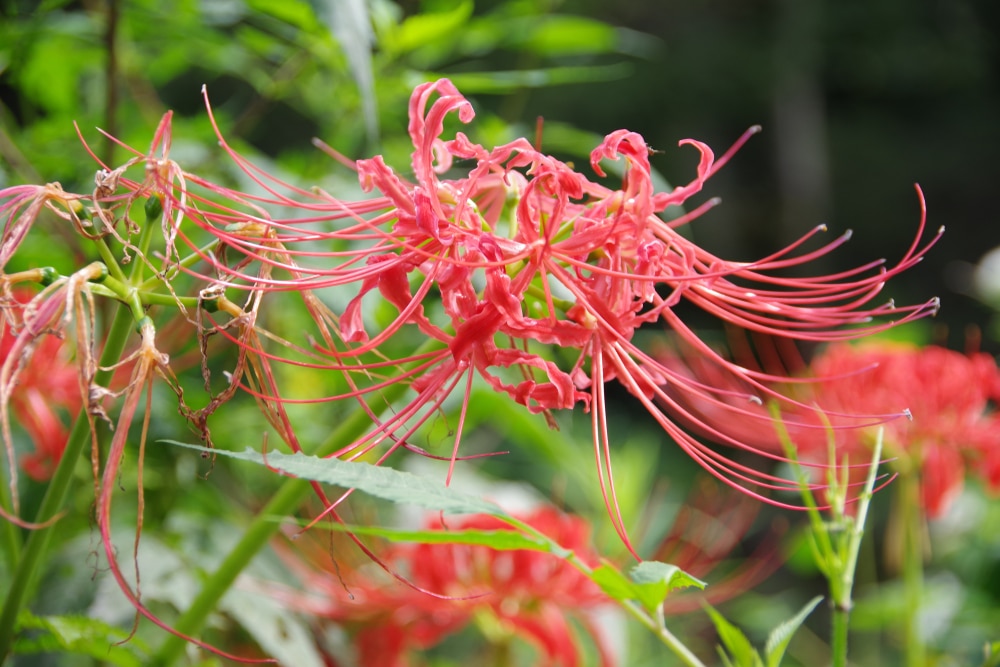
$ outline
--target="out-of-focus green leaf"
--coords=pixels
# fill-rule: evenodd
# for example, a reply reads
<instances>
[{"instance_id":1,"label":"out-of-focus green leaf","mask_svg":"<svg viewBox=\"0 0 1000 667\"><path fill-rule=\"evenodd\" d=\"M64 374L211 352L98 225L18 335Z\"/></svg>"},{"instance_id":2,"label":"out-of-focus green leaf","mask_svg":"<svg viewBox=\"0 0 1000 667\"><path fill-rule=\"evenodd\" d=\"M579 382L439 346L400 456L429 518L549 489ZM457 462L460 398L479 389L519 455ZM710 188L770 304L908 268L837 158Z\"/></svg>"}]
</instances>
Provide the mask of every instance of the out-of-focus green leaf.
<instances>
[{"instance_id":1,"label":"out-of-focus green leaf","mask_svg":"<svg viewBox=\"0 0 1000 667\"><path fill-rule=\"evenodd\" d=\"M89 71L95 74L99 73L102 55L98 45L97 27L83 17L67 17L56 22L52 29L46 32L31 45L29 55L15 73L24 92L36 103L48 112L69 114L80 106L84 73ZM73 53L73 58L66 58L67 53Z\"/></svg>"},{"instance_id":2,"label":"out-of-focus green leaf","mask_svg":"<svg viewBox=\"0 0 1000 667\"><path fill-rule=\"evenodd\" d=\"M538 88L552 85L613 80L623 78L633 71L629 64L620 64L596 66L566 66L535 69L483 72L468 72L443 74L431 74L428 78L446 76L454 82L456 86L466 94L485 93L495 94L506 93L522 88Z\"/></svg>"},{"instance_id":3,"label":"out-of-focus green leaf","mask_svg":"<svg viewBox=\"0 0 1000 667\"><path fill-rule=\"evenodd\" d=\"M618 40L616 29L609 25L586 17L562 15L563 16L549 16L534 22L532 27L520 36L515 35L513 41L520 47L540 55L549 57L574 54L608 53L614 50Z\"/></svg>"},{"instance_id":4,"label":"out-of-focus green leaf","mask_svg":"<svg viewBox=\"0 0 1000 667\"><path fill-rule=\"evenodd\" d=\"M649 611L653 613L673 590L684 587L695 587L701 589L705 589L706 583L686 573L677 566L657 561L643 561L632 568L628 574L638 594L640 603Z\"/></svg>"},{"instance_id":5,"label":"out-of-focus green leaf","mask_svg":"<svg viewBox=\"0 0 1000 667\"><path fill-rule=\"evenodd\" d=\"M637 595L634 585L622 572L615 567L607 563L603 563L592 571L591 579L608 595L618 601L636 599Z\"/></svg>"},{"instance_id":6,"label":"out-of-focus green leaf","mask_svg":"<svg viewBox=\"0 0 1000 667\"><path fill-rule=\"evenodd\" d=\"M425 544L459 544L488 547L497 550L507 551L514 550L527 550L556 553L563 557L570 552L560 552L552 541L529 536L514 530L478 530L474 529L452 530L408 530L371 526L335 524L328 526L333 530L360 535L382 537L394 542L411 542Z\"/></svg>"},{"instance_id":7,"label":"out-of-focus green leaf","mask_svg":"<svg viewBox=\"0 0 1000 667\"><path fill-rule=\"evenodd\" d=\"M822 600L822 596L817 596L810 601L794 616L776 627L770 634L765 646L765 654L768 667L778 667L793 636L798 629L809 615Z\"/></svg>"},{"instance_id":8,"label":"out-of-focus green leaf","mask_svg":"<svg viewBox=\"0 0 1000 667\"><path fill-rule=\"evenodd\" d=\"M676 566L656 561L645 561L632 568L627 577L616 568L606 563L595 569L592 578L608 595L617 600L636 600L650 613L654 613L673 590L682 587L691 587L704 588L706 583L684 572Z\"/></svg>"},{"instance_id":9,"label":"out-of-focus green leaf","mask_svg":"<svg viewBox=\"0 0 1000 667\"><path fill-rule=\"evenodd\" d=\"M270 0L246 0L249 9L258 12L271 15L285 22L296 26L302 29L314 29L317 25L317 16L310 5L311 3L304 0L282 0L282 2L274 2Z\"/></svg>"},{"instance_id":10,"label":"out-of-focus green leaf","mask_svg":"<svg viewBox=\"0 0 1000 667\"><path fill-rule=\"evenodd\" d=\"M456 33L471 17L473 9L472 0L464 0L449 11L417 14L406 19L396 29L387 34L381 46L391 53L397 55L408 52L433 43L438 40L453 38Z\"/></svg>"},{"instance_id":11,"label":"out-of-focus green leaf","mask_svg":"<svg viewBox=\"0 0 1000 667\"><path fill-rule=\"evenodd\" d=\"M322 667L325 663L315 647L308 623L290 612L276 600L263 595L256 595L234 588L226 595L221 605L222 610L234 618L270 656L278 660L280 664L301 667Z\"/></svg>"},{"instance_id":12,"label":"out-of-focus green leaf","mask_svg":"<svg viewBox=\"0 0 1000 667\"><path fill-rule=\"evenodd\" d=\"M14 652L18 654L31 654L59 652L88 656L107 664L123 667L139 667L147 662L144 658L149 649L137 638L131 638L128 632L96 619L79 616L53 616L37 617L23 610L18 617L18 627L22 634L15 644Z\"/></svg>"},{"instance_id":13,"label":"out-of-focus green leaf","mask_svg":"<svg viewBox=\"0 0 1000 667\"><path fill-rule=\"evenodd\" d=\"M168 443L207 453L265 465L270 469L302 479L335 485L360 491L392 502L409 504L449 514L479 513L502 517L508 516L498 505L474 496L456 491L439 482L390 468L361 462L348 462L330 458L322 458L301 454L286 454L274 452L264 455L250 448L242 452L213 449L167 440L163 440Z\"/></svg>"},{"instance_id":14,"label":"out-of-focus green leaf","mask_svg":"<svg viewBox=\"0 0 1000 667\"><path fill-rule=\"evenodd\" d=\"M726 619L712 607L706 604L705 608L711 619L728 656L723 651L720 646L720 654L727 663L739 667L758 667L763 664L760 657L744 633Z\"/></svg>"}]
</instances>

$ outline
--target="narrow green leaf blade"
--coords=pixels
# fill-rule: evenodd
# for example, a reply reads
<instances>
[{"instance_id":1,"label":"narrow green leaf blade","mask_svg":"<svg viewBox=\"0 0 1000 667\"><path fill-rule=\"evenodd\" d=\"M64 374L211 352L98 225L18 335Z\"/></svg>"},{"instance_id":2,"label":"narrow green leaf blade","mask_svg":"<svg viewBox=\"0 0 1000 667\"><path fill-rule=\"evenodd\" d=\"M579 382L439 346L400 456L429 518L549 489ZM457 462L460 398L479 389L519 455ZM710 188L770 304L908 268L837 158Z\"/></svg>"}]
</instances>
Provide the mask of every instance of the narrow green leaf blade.
<instances>
[{"instance_id":1,"label":"narrow green leaf blade","mask_svg":"<svg viewBox=\"0 0 1000 667\"><path fill-rule=\"evenodd\" d=\"M796 615L777 626L770 634L765 646L765 651L768 667L778 667L788 646L794 634L809 615L822 600L823 596L816 596L803 607Z\"/></svg>"},{"instance_id":2,"label":"narrow green leaf blade","mask_svg":"<svg viewBox=\"0 0 1000 667\"><path fill-rule=\"evenodd\" d=\"M738 667L754 667L760 663L760 658L747 637L742 631L722 616L719 612L709 605L705 605L706 611L709 615L716 629L720 640L731 658L731 662Z\"/></svg>"},{"instance_id":3,"label":"narrow green leaf blade","mask_svg":"<svg viewBox=\"0 0 1000 667\"><path fill-rule=\"evenodd\" d=\"M162 440L168 443L197 451L255 463L301 479L325 483L358 490L376 497L398 503L408 504L448 514L485 514L501 517L509 516L497 505L478 497L456 491L439 482L387 467L358 462L347 462L331 458L320 458L299 453L289 454L274 452L264 455L250 448L242 452L214 449L168 440Z\"/></svg>"},{"instance_id":4,"label":"narrow green leaf blade","mask_svg":"<svg viewBox=\"0 0 1000 667\"><path fill-rule=\"evenodd\" d=\"M555 552L554 543L547 540L542 540L511 530L492 530L474 529L452 530L408 530L374 526L333 524L328 527L333 530L359 535L381 537L394 542L410 542L426 544L459 544L477 546L483 546L502 551L523 550L546 552Z\"/></svg>"}]
</instances>

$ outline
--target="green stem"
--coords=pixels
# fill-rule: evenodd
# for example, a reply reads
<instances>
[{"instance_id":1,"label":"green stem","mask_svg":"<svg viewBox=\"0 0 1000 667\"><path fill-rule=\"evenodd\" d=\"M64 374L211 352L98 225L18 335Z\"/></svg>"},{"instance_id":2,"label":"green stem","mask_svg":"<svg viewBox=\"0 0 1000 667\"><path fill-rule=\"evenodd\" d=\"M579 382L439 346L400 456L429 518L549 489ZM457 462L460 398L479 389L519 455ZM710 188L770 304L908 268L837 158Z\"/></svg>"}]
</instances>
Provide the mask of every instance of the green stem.
<instances>
[{"instance_id":1,"label":"green stem","mask_svg":"<svg viewBox=\"0 0 1000 667\"><path fill-rule=\"evenodd\" d=\"M688 667L705 667L698 657L692 652L672 633L667 629L662 604L657 608L656 617L652 617L643 607L631 600L618 599L619 603L626 612L650 630ZM498 516L498 518L524 534L551 545L550 553L566 552L563 546L529 524L512 516ZM596 583L593 570L570 551L564 558L570 565Z\"/></svg>"},{"instance_id":2,"label":"green stem","mask_svg":"<svg viewBox=\"0 0 1000 667\"><path fill-rule=\"evenodd\" d=\"M309 497L312 487L308 480L289 478L281 486L265 507L259 511L239 541L203 585L197 597L172 627L178 632L167 637L157 651L152 664L170 665L180 657L186 643L180 635L192 636L199 632L208 616L216 607L219 601L240 574L280 528L281 524L275 517L283 518L293 513ZM359 406L330 436L313 454L322 457L330 455L338 449L362 436L372 426L368 412ZM398 382L371 399L368 408L371 414L379 415L403 395L408 386ZM431 349L438 342L430 340L413 354L418 355Z\"/></svg>"},{"instance_id":3,"label":"green stem","mask_svg":"<svg viewBox=\"0 0 1000 667\"><path fill-rule=\"evenodd\" d=\"M874 447L867 478L863 489L857 500L855 518L841 516L838 520L844 522L848 527L846 537L847 545L841 549L842 557L838 559L841 569L837 578L830 577L830 590L833 603L832 628L832 667L847 667L849 621L853 602L852 595L860 549L863 539L867 516L873 495L883 448L883 433L880 428Z\"/></svg>"},{"instance_id":4,"label":"green stem","mask_svg":"<svg viewBox=\"0 0 1000 667\"><path fill-rule=\"evenodd\" d=\"M102 260L108 269L110 276L122 283L126 283L127 279L116 258L107 244L104 238L96 238L94 243Z\"/></svg>"},{"instance_id":5,"label":"green stem","mask_svg":"<svg viewBox=\"0 0 1000 667\"><path fill-rule=\"evenodd\" d=\"M905 664L909 667L925 667L925 649L920 627L920 613L923 600L923 548L922 541L923 515L921 508L920 486L916 471L909 470L900 475L900 509L903 525L903 571L905 595Z\"/></svg>"},{"instance_id":6,"label":"green stem","mask_svg":"<svg viewBox=\"0 0 1000 667\"><path fill-rule=\"evenodd\" d=\"M25 602L27 592L33 582L55 529L55 525L48 525L30 532L20 560L11 580L11 587L7 594L0 616L0 662L11 652L15 633L17 617ZM35 523L44 524L57 516L62 509L73 481L73 472L77 462L91 442L89 424L84 407L77 419L57 468L49 483L35 519ZM131 315L127 308L118 306L100 360L100 367L107 369L116 364L120 359L133 326ZM113 374L113 370L99 370L95 376L95 383L106 386Z\"/></svg>"},{"instance_id":7,"label":"green stem","mask_svg":"<svg viewBox=\"0 0 1000 667\"><path fill-rule=\"evenodd\" d=\"M623 605L630 614L651 629L664 644L673 651L676 656L681 659L683 663L689 667L705 667L703 663L678 639L666 628L662 605L657 610L657 616L655 621L649 618L648 614L644 613L635 602L628 601Z\"/></svg>"},{"instance_id":8,"label":"green stem","mask_svg":"<svg viewBox=\"0 0 1000 667\"><path fill-rule=\"evenodd\" d=\"M832 667L847 667L849 616L850 610L835 603L832 615L832 636L831 640L832 648Z\"/></svg>"},{"instance_id":9,"label":"green stem","mask_svg":"<svg viewBox=\"0 0 1000 667\"><path fill-rule=\"evenodd\" d=\"M178 262L173 263L162 272L147 279L136 287L141 291L148 291L161 286L164 281L171 273L180 268L189 268L198 262L203 260L205 256L212 254L214 248L219 245L219 241L213 240L212 242L205 245Z\"/></svg>"},{"instance_id":10,"label":"green stem","mask_svg":"<svg viewBox=\"0 0 1000 667\"><path fill-rule=\"evenodd\" d=\"M13 570L16 566L20 558L22 543L21 536L18 527L11 522L0 519L2 525L0 539L8 569ZM0 506L9 513L13 514L13 504L8 490L10 485L0 478Z\"/></svg>"}]
</instances>

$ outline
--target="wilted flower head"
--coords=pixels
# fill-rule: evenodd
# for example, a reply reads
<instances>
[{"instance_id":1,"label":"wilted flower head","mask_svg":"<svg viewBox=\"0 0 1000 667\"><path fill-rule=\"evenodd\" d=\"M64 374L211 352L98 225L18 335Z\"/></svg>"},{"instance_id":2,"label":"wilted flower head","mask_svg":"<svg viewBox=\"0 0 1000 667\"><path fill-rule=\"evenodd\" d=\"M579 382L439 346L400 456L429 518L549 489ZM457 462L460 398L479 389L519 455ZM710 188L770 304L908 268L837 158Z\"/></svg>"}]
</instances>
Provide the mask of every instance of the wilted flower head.
<instances>
[{"instance_id":1,"label":"wilted flower head","mask_svg":"<svg viewBox=\"0 0 1000 667\"><path fill-rule=\"evenodd\" d=\"M573 630L574 622L582 625L600 653L602 666L613 665L605 633L593 613L610 602L597 586L562 558L553 554L527 550L499 551L482 546L455 544L396 544L383 557L383 564L395 571L406 573L413 585L404 586L377 569L358 571L342 580L338 569L322 549L308 556L300 541L294 553L285 549L286 559L303 584L304 593L274 591L292 608L308 612L311 616L329 619L350 630L359 663L371 667L401 667L411 664L408 657L416 651L426 651L473 623L494 642L506 642L515 636L535 646L541 666L572 667L581 664L580 639ZM589 527L583 519L545 506L519 518L576 555L590 567L599 561L590 544ZM511 530L509 526L490 516L472 516L442 524L438 518L427 523L427 530ZM345 599L344 586L351 592L351 599Z\"/></svg>"},{"instance_id":2,"label":"wilted flower head","mask_svg":"<svg viewBox=\"0 0 1000 667\"><path fill-rule=\"evenodd\" d=\"M985 353L966 355L935 346L920 347L897 343L868 343L856 346L842 344L832 346L812 362L811 371L824 380L816 385L816 402L829 412L840 452L858 452L857 461L863 462L875 433L875 428L842 428L853 425L849 419L840 415L907 410L910 418L893 420L884 424L886 453L897 458L893 465L919 475L924 508L931 518L942 515L962 487L967 466L982 477L991 488L1000 489L1000 422L989 404L1000 396L1000 373L993 358Z\"/></svg>"}]
</instances>

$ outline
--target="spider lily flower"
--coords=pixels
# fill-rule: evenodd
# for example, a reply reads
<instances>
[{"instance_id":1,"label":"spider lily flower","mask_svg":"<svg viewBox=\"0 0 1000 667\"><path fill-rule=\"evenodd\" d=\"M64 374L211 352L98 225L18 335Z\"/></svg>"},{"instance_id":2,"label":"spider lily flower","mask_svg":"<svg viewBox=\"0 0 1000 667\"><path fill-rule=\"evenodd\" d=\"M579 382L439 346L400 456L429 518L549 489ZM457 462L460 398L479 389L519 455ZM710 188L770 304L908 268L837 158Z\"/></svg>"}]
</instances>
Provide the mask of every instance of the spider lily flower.
<instances>
[{"instance_id":1,"label":"spider lily flower","mask_svg":"<svg viewBox=\"0 0 1000 667\"><path fill-rule=\"evenodd\" d=\"M173 195L177 213L218 239L218 252L203 254L212 284L270 294L291 291L310 295L306 308L317 327L301 342L275 338L276 352L254 351L305 368L334 370L343 376L347 390L326 396L268 396L268 401L307 402L374 400L392 384L405 383L416 397L389 418L374 415L370 433L333 454L353 459L378 450L379 462L409 442L415 432L455 392L462 402L452 457L456 461L472 382L477 378L533 412L545 414L580 407L591 412L595 458L608 506L620 535L628 543L624 520L616 509L604 386L616 380L644 406L672 439L716 478L770 502L773 489L795 489L794 484L767 471L781 455L713 429L714 439L762 458L760 466L739 462L694 438L681 422L711 429L676 396L690 392L711 396L713 390L662 363L638 344L635 334L641 326L658 325L673 331L728 378L738 380L763 396L796 403L772 387L783 378L728 361L708 347L675 311L685 301L735 326L781 339L825 342L857 338L937 311L937 300L910 306L874 302L888 280L917 263L942 232L924 242L925 206L918 187L921 215L914 241L893 265L879 259L829 276L788 277L786 269L804 266L848 241L849 232L814 250L800 249L825 227L816 228L794 244L756 262L732 262L715 256L676 231L719 203L714 199L690 208L689 200L758 128L752 128L719 158L705 143L684 139L700 156L693 181L666 193L654 191L648 148L640 135L624 130L611 133L591 154L591 171L604 180L604 161L624 160L624 177L609 186L538 150L523 138L489 150L458 131L451 140L442 139L445 118L452 113L464 124L474 120L473 107L447 79L417 86L409 103L413 181L405 180L380 157L354 162L362 186L377 196L361 202L343 202L322 191L307 191L279 181L237 154L219 134L220 143L259 188L256 194L233 191L188 176L185 183L205 187L207 195ZM397 352L418 334L437 343L437 348L411 355ZM375 333L370 315L386 303L396 314ZM659 216L667 207L689 205L689 213L669 222ZM275 218L267 211L297 209L297 217ZM347 298L347 304L337 313L328 304ZM192 243L178 224L178 240Z\"/></svg>"},{"instance_id":2,"label":"spider lily flower","mask_svg":"<svg viewBox=\"0 0 1000 667\"><path fill-rule=\"evenodd\" d=\"M379 156L352 163L371 198L353 203L284 183L240 156L225 140L212 115L221 146L256 186L246 193L209 182L168 161L169 117L161 125L150 156L134 153L154 166L145 182L119 177L115 183L138 194L156 191L173 215L163 234L174 258L189 248L203 263L164 262L171 272L184 271L214 288L253 291L267 304L286 291L302 295L302 309L316 326L297 339L287 332L259 331L267 343L246 351L260 359L338 373L342 390L321 395L276 390L276 385L244 387L269 405L357 400L372 419L369 433L332 454L349 460L373 454L380 463L400 448L417 449L410 440L455 394L461 403L451 459L457 462L472 382L481 381L554 424L552 413L579 407L591 413L595 461L612 518L626 545L629 539L615 499L604 387L615 380L637 399L675 442L719 480L773 503L771 491L795 486L768 471L780 455L716 431L716 440L762 458L759 464L740 462L697 439L679 424L702 423L676 396L690 392L711 395L713 391L662 363L639 345L635 332L650 324L674 331L729 378L735 378L765 396L796 403L771 387L782 378L730 362L710 349L678 315L675 307L686 301L728 323L759 333L789 340L834 341L862 336L936 311L937 300L911 306L874 302L887 280L917 264L938 236L924 242L925 210L918 190L922 216L913 242L893 265L879 260L828 276L787 277L788 269L805 265L848 241L847 233L814 250L801 249L825 227L816 228L794 244L756 262L732 262L715 256L676 231L719 203L713 199L691 207L690 200L758 128L752 128L719 158L706 144L688 138L679 145L695 149L699 159L692 182L667 192L654 191L648 148L640 135L622 129L608 135L591 153L590 166L596 180L520 139L488 150L460 132L445 140L445 119L454 113L463 124L474 120L474 109L448 79L419 85L411 96L409 131L414 148L407 181ZM412 399L384 418L373 407L394 384L409 388ZM606 161L624 161L622 180L607 184ZM689 206L687 214L668 222L659 216L670 206ZM231 335L220 325L216 332L247 349L249 337ZM409 354L419 336L434 344ZM390 319L373 326L375 312L392 312ZM216 242L210 250L202 242L206 233Z\"/></svg>"},{"instance_id":3,"label":"spider lily flower","mask_svg":"<svg viewBox=\"0 0 1000 667\"><path fill-rule=\"evenodd\" d=\"M905 344L880 342L853 346L842 344L831 346L811 363L811 373L827 379L815 385L816 401L823 409L849 414L906 409L910 419L896 419L885 424L884 442L887 454L894 458L892 466L918 474L924 511L932 518L943 515L962 488L967 469L975 471L993 491L1000 489L1000 421L988 405L1000 397L1000 372L991 355L979 353L968 356L936 346L919 347ZM857 452L857 460L864 461L876 430L869 428L834 428L838 451ZM833 415L830 419L834 427L851 425L846 417Z\"/></svg>"},{"instance_id":4,"label":"spider lily flower","mask_svg":"<svg viewBox=\"0 0 1000 667\"><path fill-rule=\"evenodd\" d=\"M294 552L287 548L280 550L294 575L302 581L304 593L274 588L269 591L290 608L339 624L351 633L359 664L374 667L401 667L412 664L407 656L430 649L474 623L492 642L505 643L517 637L536 647L539 663L559 667L573 667L582 664L581 645L570 619L581 625L597 649L602 667L615 664L606 636L594 614L611 603L598 587L564 559L548 553L527 550L499 551L482 546L455 544L393 544L384 556L385 563L395 570L408 572L415 586L443 593L435 597L377 574L382 570L359 570L341 580L339 569L322 546L298 540ZM575 554L590 567L600 562L589 542L589 527L583 519L542 506L519 518ZM446 528L438 518L427 522L427 530L512 530L494 517L476 515L458 519L450 518ZM344 585L352 594L345 600Z\"/></svg>"}]
</instances>

